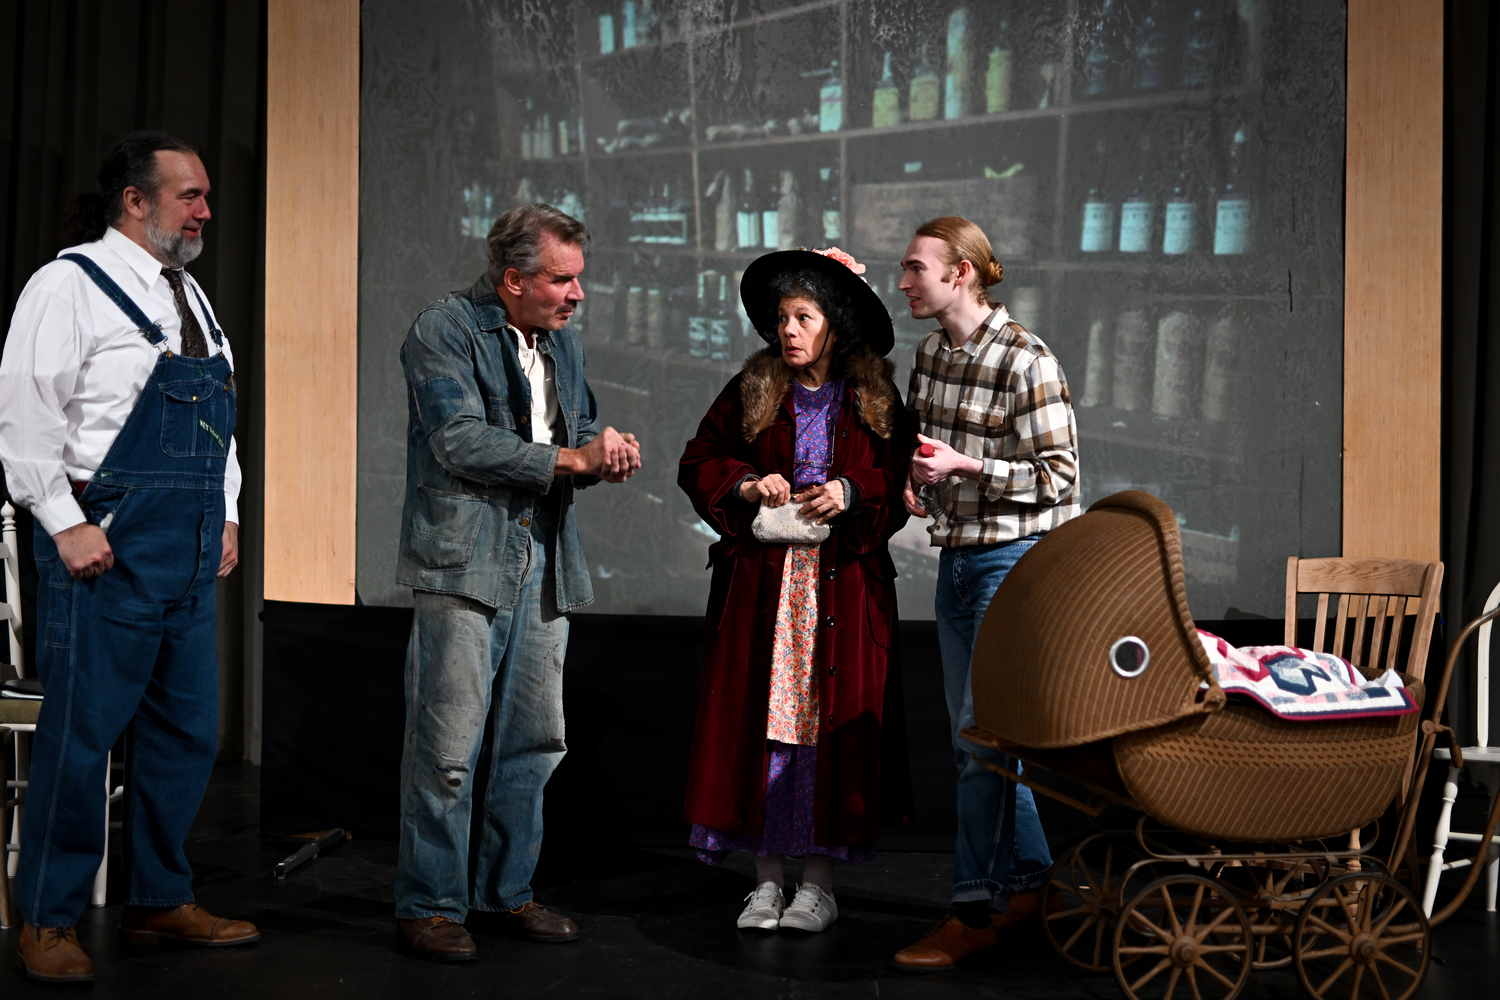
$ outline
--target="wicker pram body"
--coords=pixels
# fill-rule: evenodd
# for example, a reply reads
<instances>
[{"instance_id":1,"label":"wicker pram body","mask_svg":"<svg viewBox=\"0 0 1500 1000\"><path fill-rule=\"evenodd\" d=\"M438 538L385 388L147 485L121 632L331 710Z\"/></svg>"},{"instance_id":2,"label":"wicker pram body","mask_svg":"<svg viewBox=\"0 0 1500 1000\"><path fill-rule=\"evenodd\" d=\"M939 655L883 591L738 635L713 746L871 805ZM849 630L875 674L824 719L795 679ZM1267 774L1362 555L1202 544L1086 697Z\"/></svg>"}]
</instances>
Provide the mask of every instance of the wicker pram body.
<instances>
[{"instance_id":1,"label":"wicker pram body","mask_svg":"<svg viewBox=\"0 0 1500 1000\"><path fill-rule=\"evenodd\" d=\"M1044 537L1014 568L996 593L976 641L972 673L976 723L1015 756L1072 778L1108 800L1132 806L1168 827L1215 840L1249 842L1305 840L1346 834L1378 818L1395 798L1412 757L1420 712L1391 718L1285 722L1259 706L1227 700L1218 686L1187 607L1178 524L1167 505L1149 494L1131 491L1112 495ZM1148 665L1135 677L1113 670L1108 653L1117 639L1137 636L1151 652ZM1420 682L1406 679L1419 704L1426 694Z\"/></svg>"}]
</instances>

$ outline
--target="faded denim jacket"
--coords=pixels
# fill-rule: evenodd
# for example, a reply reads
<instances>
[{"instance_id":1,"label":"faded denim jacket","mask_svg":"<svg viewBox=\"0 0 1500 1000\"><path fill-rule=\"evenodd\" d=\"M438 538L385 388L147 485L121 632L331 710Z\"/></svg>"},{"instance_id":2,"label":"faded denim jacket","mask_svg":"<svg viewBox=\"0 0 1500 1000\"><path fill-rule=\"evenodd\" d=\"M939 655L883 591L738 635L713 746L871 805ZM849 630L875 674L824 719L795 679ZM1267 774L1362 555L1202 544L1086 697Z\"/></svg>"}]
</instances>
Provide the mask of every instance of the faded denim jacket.
<instances>
[{"instance_id":1,"label":"faded denim jacket","mask_svg":"<svg viewBox=\"0 0 1500 1000\"><path fill-rule=\"evenodd\" d=\"M553 484L560 444L542 445L532 440L530 384L522 369L513 335L508 334L506 313L493 285L483 275L468 291L453 292L425 308L414 321L401 350L409 411L406 487L396 582L416 589L468 597L495 608L513 609L520 594L530 519ZM584 352L576 329L567 327L557 332L536 331L537 350L553 359L561 422L554 432L568 447L579 448L600 432L595 399L586 381ZM557 608L564 613L591 603L594 596L572 506L574 489L599 481L592 477L566 477L555 483L560 495L556 556Z\"/></svg>"}]
</instances>

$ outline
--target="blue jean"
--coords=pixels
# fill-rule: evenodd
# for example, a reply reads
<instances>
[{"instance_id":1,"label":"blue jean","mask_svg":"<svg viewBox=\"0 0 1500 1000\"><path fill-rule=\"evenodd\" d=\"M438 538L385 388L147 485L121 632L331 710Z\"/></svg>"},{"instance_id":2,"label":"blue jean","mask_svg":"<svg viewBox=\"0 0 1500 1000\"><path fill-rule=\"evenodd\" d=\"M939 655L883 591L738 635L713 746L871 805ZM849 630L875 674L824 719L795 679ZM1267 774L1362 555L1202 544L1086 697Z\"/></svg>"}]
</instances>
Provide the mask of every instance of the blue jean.
<instances>
[{"instance_id":1,"label":"blue jean","mask_svg":"<svg viewBox=\"0 0 1500 1000\"><path fill-rule=\"evenodd\" d=\"M38 928L75 926L84 909L105 848L105 771L108 752L130 724L125 831L130 862L128 904L143 906L176 906L193 900L192 872L182 848L210 777L217 749L218 711L216 576L222 547L223 497L221 490L134 489L126 499L93 484L84 495L96 517L103 506L116 512L109 531L115 567L91 580L71 579L50 536L38 529L34 543L39 575L37 671L46 691L33 745L17 883L20 910L25 921Z\"/></svg>"},{"instance_id":2,"label":"blue jean","mask_svg":"<svg viewBox=\"0 0 1500 1000\"><path fill-rule=\"evenodd\" d=\"M1019 771L1019 762L961 739L959 732L975 723L971 681L971 663L975 638L991 599L1010 569L1040 537L1034 536L1006 543L943 549L940 556L935 608L953 750L959 775L957 793L957 832L953 902L988 900L1003 913L1011 892L1031 890L1040 885L1052 861L1031 790L991 772L979 762L983 759Z\"/></svg>"},{"instance_id":3,"label":"blue jean","mask_svg":"<svg viewBox=\"0 0 1500 1000\"><path fill-rule=\"evenodd\" d=\"M520 598L513 609L496 609L464 597L417 591L406 669L407 723L402 765L401 835L395 886L396 913L399 920L443 916L462 923L470 909L497 911L512 910L533 899L530 884L542 842L543 788L566 751L561 680L569 621L556 610L555 553L557 514L540 506L531 519ZM484 777L474 867L469 869L474 791ZM481 777L480 759L487 719L493 724L490 751Z\"/></svg>"}]
</instances>

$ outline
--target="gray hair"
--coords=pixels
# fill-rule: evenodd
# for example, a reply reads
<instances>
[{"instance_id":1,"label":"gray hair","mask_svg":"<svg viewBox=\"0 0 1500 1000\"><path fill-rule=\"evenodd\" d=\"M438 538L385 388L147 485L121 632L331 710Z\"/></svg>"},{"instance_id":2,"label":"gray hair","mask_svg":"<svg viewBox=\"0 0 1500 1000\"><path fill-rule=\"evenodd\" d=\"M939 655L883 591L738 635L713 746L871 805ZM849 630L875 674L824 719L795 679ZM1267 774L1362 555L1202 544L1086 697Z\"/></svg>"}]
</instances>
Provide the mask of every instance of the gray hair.
<instances>
[{"instance_id":1,"label":"gray hair","mask_svg":"<svg viewBox=\"0 0 1500 1000\"><path fill-rule=\"evenodd\" d=\"M550 236L562 242L587 250L590 243L590 234L583 224L550 205L535 203L514 208L497 219L487 236L488 276L491 282L499 287L506 271L515 267L523 277L533 277L542 271L541 256L546 236Z\"/></svg>"}]
</instances>

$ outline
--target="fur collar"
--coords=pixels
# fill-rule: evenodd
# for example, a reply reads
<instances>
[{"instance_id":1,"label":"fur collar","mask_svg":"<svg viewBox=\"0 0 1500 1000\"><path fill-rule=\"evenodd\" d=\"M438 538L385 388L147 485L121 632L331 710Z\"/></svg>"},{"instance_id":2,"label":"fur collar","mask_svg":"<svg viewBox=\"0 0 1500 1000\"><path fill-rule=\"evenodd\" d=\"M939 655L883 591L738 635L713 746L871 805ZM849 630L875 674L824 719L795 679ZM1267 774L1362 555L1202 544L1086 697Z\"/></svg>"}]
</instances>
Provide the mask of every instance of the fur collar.
<instances>
[{"instance_id":1,"label":"fur collar","mask_svg":"<svg viewBox=\"0 0 1500 1000\"><path fill-rule=\"evenodd\" d=\"M831 375L846 378L853 387L858 418L880 438L889 439L894 429L899 398L893 379L894 363L861 345L842 362L841 368ZM791 389L792 371L782 359L779 346L772 345L748 358L741 373L741 397L743 412L743 433L747 442L753 442L761 432L773 423L777 411Z\"/></svg>"}]
</instances>

